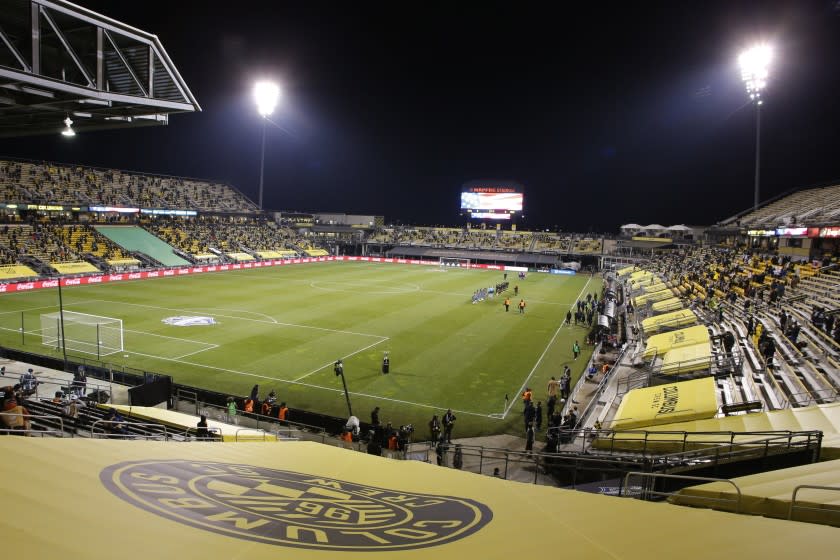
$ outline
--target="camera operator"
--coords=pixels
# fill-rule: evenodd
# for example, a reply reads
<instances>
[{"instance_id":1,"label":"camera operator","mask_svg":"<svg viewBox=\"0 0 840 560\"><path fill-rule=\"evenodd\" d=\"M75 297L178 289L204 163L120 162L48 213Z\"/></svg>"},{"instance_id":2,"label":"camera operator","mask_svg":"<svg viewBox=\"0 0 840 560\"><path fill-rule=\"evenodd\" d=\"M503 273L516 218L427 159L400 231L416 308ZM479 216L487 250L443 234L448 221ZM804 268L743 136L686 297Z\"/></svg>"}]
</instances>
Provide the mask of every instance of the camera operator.
<instances>
[{"instance_id":1,"label":"camera operator","mask_svg":"<svg viewBox=\"0 0 840 560\"><path fill-rule=\"evenodd\" d=\"M404 454L407 450L408 446L410 443L411 435L414 431L413 425L409 424L408 425L400 426L398 434L398 450Z\"/></svg>"},{"instance_id":2,"label":"camera operator","mask_svg":"<svg viewBox=\"0 0 840 560\"><path fill-rule=\"evenodd\" d=\"M21 396L28 397L37 392L37 386L39 383L35 376L32 368L29 368L26 373L22 374L19 379Z\"/></svg>"}]
</instances>

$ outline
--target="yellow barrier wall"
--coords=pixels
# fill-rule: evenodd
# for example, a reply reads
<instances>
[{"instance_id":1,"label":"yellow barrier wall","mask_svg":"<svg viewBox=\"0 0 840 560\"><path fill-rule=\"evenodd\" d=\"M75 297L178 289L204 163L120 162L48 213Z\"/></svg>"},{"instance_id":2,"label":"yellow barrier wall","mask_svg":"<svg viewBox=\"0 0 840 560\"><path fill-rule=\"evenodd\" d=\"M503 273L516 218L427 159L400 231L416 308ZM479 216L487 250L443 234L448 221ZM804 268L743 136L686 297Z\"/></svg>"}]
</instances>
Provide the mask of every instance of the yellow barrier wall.
<instances>
[{"instance_id":1,"label":"yellow barrier wall","mask_svg":"<svg viewBox=\"0 0 840 560\"><path fill-rule=\"evenodd\" d=\"M39 273L24 265L8 265L4 266L0 266L0 279L10 279L32 277L37 277Z\"/></svg>"},{"instance_id":2,"label":"yellow barrier wall","mask_svg":"<svg viewBox=\"0 0 840 560\"><path fill-rule=\"evenodd\" d=\"M700 379L632 390L624 396L611 426L614 430L626 430L660 425L680 421L712 418L719 411L714 378L708 377Z\"/></svg>"},{"instance_id":3,"label":"yellow barrier wall","mask_svg":"<svg viewBox=\"0 0 840 560\"><path fill-rule=\"evenodd\" d=\"M661 373L670 375L700 371L709 367L711 355L711 345L708 341L704 343L693 344L688 346L673 348L665 354L660 371Z\"/></svg>"},{"instance_id":4,"label":"yellow barrier wall","mask_svg":"<svg viewBox=\"0 0 840 560\"><path fill-rule=\"evenodd\" d=\"M697 323L697 318L693 311L686 309L676 311L644 319L641 324L644 331L648 335L656 333L665 328L674 328L690 326Z\"/></svg>"},{"instance_id":5,"label":"yellow barrier wall","mask_svg":"<svg viewBox=\"0 0 840 560\"><path fill-rule=\"evenodd\" d=\"M89 263L85 262L68 262L64 263L50 263L50 266L55 269L61 274L93 273L100 272L96 267Z\"/></svg>"},{"instance_id":6,"label":"yellow barrier wall","mask_svg":"<svg viewBox=\"0 0 840 560\"><path fill-rule=\"evenodd\" d=\"M697 325L690 327L675 331L654 335L648 338L643 356L646 360L652 358L654 354L662 355L668 353L671 349L705 343L707 344L711 341L706 327L701 325Z\"/></svg>"},{"instance_id":7,"label":"yellow barrier wall","mask_svg":"<svg viewBox=\"0 0 840 560\"><path fill-rule=\"evenodd\" d=\"M512 482L417 461L397 461L310 442L219 444L50 438L0 437L0 456L16 459L0 461L0 471L7 514L0 518L4 558L135 560L187 558L269 560L323 560L346 557L355 560L465 560L510 560L530 551L551 551L561 543L563 558L594 560L649 560L677 555L680 560L706 560L717 551L742 560L766 560L786 558L828 559L837 557L837 530L829 527L597 495L550 487Z\"/></svg>"},{"instance_id":8,"label":"yellow barrier wall","mask_svg":"<svg viewBox=\"0 0 840 560\"><path fill-rule=\"evenodd\" d=\"M652 311L660 313L664 312L668 312L681 309L685 306L680 299L675 297L671 297L671 298L653 303L651 307Z\"/></svg>"}]
</instances>

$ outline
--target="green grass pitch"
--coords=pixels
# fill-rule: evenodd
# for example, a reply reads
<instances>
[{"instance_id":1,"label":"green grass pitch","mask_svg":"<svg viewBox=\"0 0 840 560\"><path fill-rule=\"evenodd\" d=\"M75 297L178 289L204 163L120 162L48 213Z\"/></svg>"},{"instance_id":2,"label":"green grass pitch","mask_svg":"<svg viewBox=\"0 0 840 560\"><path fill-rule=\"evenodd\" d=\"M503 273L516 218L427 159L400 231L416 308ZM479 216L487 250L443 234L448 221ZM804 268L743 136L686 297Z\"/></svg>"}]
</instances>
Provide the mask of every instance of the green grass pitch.
<instances>
[{"instance_id":1,"label":"green grass pitch","mask_svg":"<svg viewBox=\"0 0 840 560\"><path fill-rule=\"evenodd\" d=\"M343 417L348 416L340 380L333 374L333 361L342 358L354 413L366 421L373 406L381 406L381 419L397 425L413 423L417 429L416 440L426 437L428 419L450 407L458 414L455 437L507 432L518 434L523 431L520 396L524 384L533 387L536 400L544 400L547 381L569 363L576 379L584 366L586 355L572 362L571 343L585 339L586 329L562 324L568 309L579 296L601 291L601 279L587 275L565 276L531 273L523 280L509 272L511 311L505 313L500 296L473 305L470 301L473 291L502 281L502 271L470 270L384 263L331 262L224 272L63 288L64 310L123 319L125 352L101 357L104 362L172 375L177 382L244 396L256 382L265 396L271 388L291 406ZM58 311L57 289L0 295L0 344L36 353L58 355L58 351L42 344L40 314ZM164 324L164 318L183 316L213 316L215 325L179 326ZM381 374L382 352L390 351L391 373ZM521 296L527 303L526 314L520 315L515 307ZM513 297L513 287L519 284L520 297ZM511 397L506 409L504 395Z\"/></svg>"}]
</instances>

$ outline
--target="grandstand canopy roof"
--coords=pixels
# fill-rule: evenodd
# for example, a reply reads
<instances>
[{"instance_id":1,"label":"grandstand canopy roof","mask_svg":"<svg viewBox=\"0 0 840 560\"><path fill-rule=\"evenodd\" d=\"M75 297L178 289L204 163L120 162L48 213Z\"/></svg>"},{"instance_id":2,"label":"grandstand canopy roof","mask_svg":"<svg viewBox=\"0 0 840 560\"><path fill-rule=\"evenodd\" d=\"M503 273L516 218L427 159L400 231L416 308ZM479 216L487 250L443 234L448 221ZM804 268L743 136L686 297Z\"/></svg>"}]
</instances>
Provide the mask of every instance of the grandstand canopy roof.
<instances>
[{"instance_id":1,"label":"grandstand canopy roof","mask_svg":"<svg viewBox=\"0 0 840 560\"><path fill-rule=\"evenodd\" d=\"M349 551L353 558L511 559L522 554L523 545L534 551L562 550L562 557L619 560L645 560L667 556L691 560L723 555L746 559L787 558L831 558L836 556L836 528L591 494L509 481L415 461L391 460L311 442L235 443L133 441L0 437L0 455L14 459L0 462L0 478L7 481L4 496L9 512L0 521L5 557L147 560L151 554L163 558L324 559Z\"/></svg>"},{"instance_id":2,"label":"grandstand canopy roof","mask_svg":"<svg viewBox=\"0 0 840 560\"><path fill-rule=\"evenodd\" d=\"M638 224L633 223L629 224L621 225L620 229L640 229L644 226L642 226Z\"/></svg>"},{"instance_id":3,"label":"grandstand canopy roof","mask_svg":"<svg viewBox=\"0 0 840 560\"><path fill-rule=\"evenodd\" d=\"M62 0L0 0L0 137L58 133L64 128L63 119L70 117L75 131L167 124L169 115L174 113L200 111L200 107L156 36Z\"/></svg>"}]
</instances>

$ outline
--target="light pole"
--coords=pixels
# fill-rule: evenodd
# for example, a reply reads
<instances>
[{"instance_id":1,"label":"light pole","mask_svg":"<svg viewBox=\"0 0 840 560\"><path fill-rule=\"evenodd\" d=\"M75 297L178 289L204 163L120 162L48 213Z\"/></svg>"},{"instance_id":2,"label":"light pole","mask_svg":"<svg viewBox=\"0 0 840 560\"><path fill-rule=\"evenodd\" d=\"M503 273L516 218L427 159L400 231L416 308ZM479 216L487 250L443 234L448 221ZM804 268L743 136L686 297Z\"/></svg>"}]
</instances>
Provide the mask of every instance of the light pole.
<instances>
[{"instance_id":1,"label":"light pole","mask_svg":"<svg viewBox=\"0 0 840 560\"><path fill-rule=\"evenodd\" d=\"M265 150L266 121L273 112L276 106L280 96L280 89L278 85L272 82L264 81L260 81L255 84L253 92L258 112L263 119L262 128L261 157L258 206L260 211L263 209L264 163Z\"/></svg>"},{"instance_id":2,"label":"light pole","mask_svg":"<svg viewBox=\"0 0 840 560\"><path fill-rule=\"evenodd\" d=\"M758 208L759 204L760 174L760 112L763 101L761 94L766 86L769 75L769 66L773 55L772 50L768 45L762 44L753 47L743 52L739 57L739 63L741 68L742 78L745 84L747 92L755 106L756 116L756 142L755 165L754 210Z\"/></svg>"}]
</instances>

